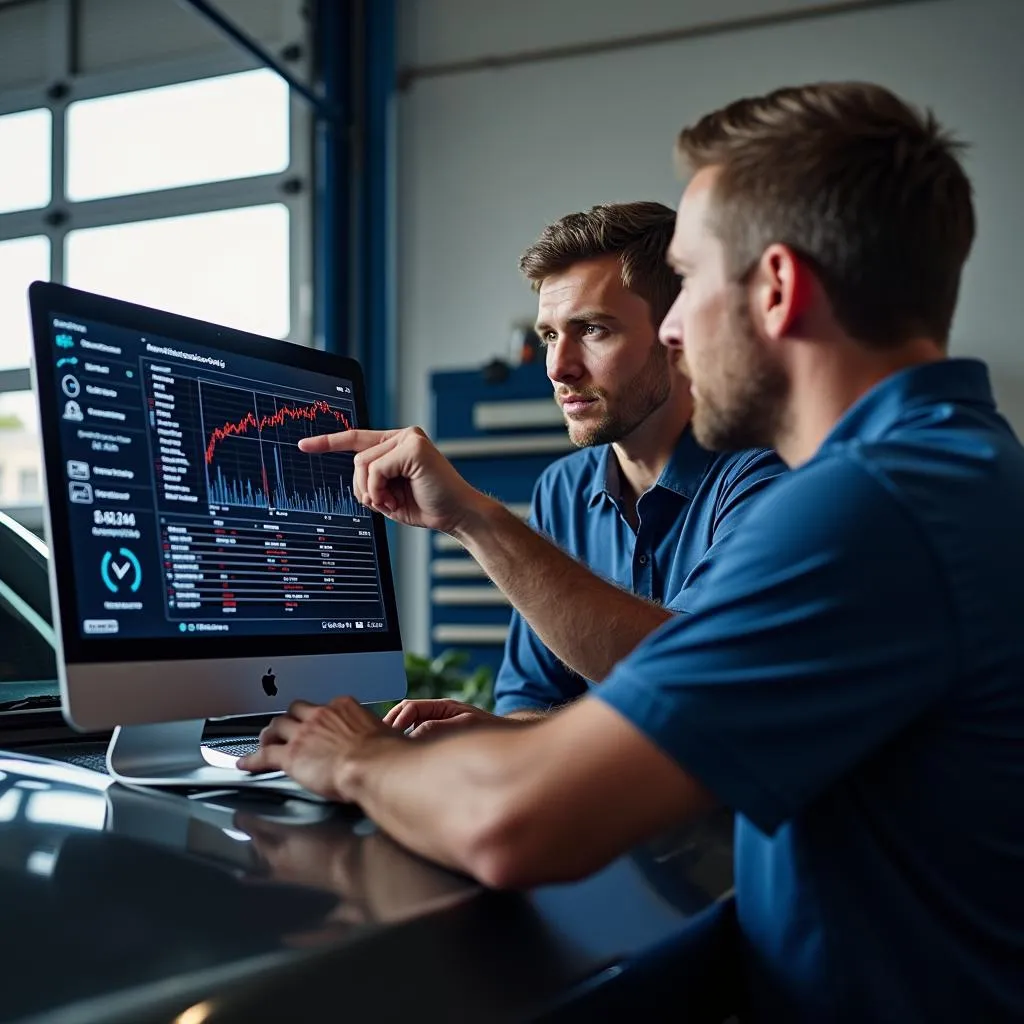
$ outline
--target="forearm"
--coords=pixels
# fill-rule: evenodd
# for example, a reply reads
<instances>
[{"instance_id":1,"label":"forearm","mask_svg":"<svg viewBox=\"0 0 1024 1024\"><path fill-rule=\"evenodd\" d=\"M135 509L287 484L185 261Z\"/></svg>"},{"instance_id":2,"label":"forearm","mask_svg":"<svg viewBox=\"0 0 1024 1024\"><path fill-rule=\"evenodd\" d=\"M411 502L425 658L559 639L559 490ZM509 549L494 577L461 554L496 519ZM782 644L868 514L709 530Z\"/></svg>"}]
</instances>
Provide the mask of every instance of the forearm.
<instances>
[{"instance_id":1,"label":"forearm","mask_svg":"<svg viewBox=\"0 0 1024 1024\"><path fill-rule=\"evenodd\" d=\"M558 703L553 703L546 707L524 708L510 712L501 717L506 720L511 719L519 722L534 723L546 720L574 704L580 698L574 697Z\"/></svg>"},{"instance_id":2,"label":"forearm","mask_svg":"<svg viewBox=\"0 0 1024 1024\"><path fill-rule=\"evenodd\" d=\"M414 741L388 736L368 741L338 764L337 791L360 804L382 830L413 851L500 888L524 888L583 877L641 841L702 814L714 804L714 797L618 713L600 701L588 698L532 727L477 729L434 740Z\"/></svg>"},{"instance_id":3,"label":"forearm","mask_svg":"<svg viewBox=\"0 0 1024 1024\"><path fill-rule=\"evenodd\" d=\"M496 502L487 501L465 518L454 534L509 599L547 647L570 668L593 681L601 681L618 661L634 649L640 642L671 617L668 612L595 576L591 571L531 529Z\"/></svg>"},{"instance_id":4,"label":"forearm","mask_svg":"<svg viewBox=\"0 0 1024 1024\"><path fill-rule=\"evenodd\" d=\"M456 870L479 876L482 847L491 839L490 822L496 821L508 792L517 776L514 749L506 743L521 733L521 729L480 728L455 736L413 741L397 737L374 741L338 765L338 788L387 834L414 852Z\"/></svg>"},{"instance_id":5,"label":"forearm","mask_svg":"<svg viewBox=\"0 0 1024 1024\"><path fill-rule=\"evenodd\" d=\"M522 722L534 722L541 721L557 711L557 707L546 710L534 709L523 709L511 712L501 717L506 720L510 720Z\"/></svg>"}]
</instances>

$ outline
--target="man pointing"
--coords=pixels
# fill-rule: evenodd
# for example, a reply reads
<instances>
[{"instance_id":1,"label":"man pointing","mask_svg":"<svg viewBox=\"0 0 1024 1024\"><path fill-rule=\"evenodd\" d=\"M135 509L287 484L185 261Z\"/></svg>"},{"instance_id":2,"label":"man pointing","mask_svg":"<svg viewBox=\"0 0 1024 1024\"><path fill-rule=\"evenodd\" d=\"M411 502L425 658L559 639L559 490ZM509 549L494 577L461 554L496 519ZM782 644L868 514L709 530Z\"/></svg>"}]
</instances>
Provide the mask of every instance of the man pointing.
<instances>
[{"instance_id":1,"label":"man pointing","mask_svg":"<svg viewBox=\"0 0 1024 1024\"><path fill-rule=\"evenodd\" d=\"M975 235L971 189L953 144L937 124L878 86L828 82L730 104L682 132L677 151L691 173L667 257L684 284L660 331L663 344L682 351L692 384L695 437L709 449L772 446L792 469L757 500L685 615L676 616L603 582L465 483L418 429L349 433L304 442L310 451L356 450L355 489L360 500L402 523L442 530L461 540L548 647L570 667L602 685L556 716L516 728L480 728L425 742L406 740L347 698L322 708L300 702L264 731L260 751L241 762L249 770L282 768L313 791L359 802L378 825L411 848L496 886L517 887L584 876L641 841L723 804L736 810L736 900L753 1015L763 1020L1021 1020L1024 1014L1024 638L1017 619L1024 604L1024 450L996 409L984 364L946 356L961 272Z\"/></svg>"}]
</instances>

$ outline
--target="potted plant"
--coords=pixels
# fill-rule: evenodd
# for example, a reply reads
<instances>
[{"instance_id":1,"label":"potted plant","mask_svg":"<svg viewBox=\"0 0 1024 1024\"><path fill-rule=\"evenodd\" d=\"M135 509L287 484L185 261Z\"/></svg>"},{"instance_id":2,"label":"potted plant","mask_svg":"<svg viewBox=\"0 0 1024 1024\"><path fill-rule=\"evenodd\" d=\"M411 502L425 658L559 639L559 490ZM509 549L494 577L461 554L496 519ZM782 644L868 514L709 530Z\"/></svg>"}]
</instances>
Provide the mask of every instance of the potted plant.
<instances>
[{"instance_id":1,"label":"potted plant","mask_svg":"<svg viewBox=\"0 0 1024 1024\"><path fill-rule=\"evenodd\" d=\"M488 666L478 666L471 670L467 667L471 657L467 651L449 649L434 658L412 653L405 653L405 669L407 677L409 699L448 698L471 704L486 710L492 710L494 675Z\"/></svg>"}]
</instances>

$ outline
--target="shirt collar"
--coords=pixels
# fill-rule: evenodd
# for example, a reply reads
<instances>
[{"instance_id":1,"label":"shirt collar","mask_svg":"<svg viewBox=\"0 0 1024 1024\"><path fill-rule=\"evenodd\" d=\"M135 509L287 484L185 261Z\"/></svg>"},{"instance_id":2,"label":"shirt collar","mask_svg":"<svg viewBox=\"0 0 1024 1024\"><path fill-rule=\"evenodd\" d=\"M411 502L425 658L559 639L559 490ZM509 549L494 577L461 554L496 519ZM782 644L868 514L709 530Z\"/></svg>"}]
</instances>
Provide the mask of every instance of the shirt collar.
<instances>
[{"instance_id":1,"label":"shirt collar","mask_svg":"<svg viewBox=\"0 0 1024 1024\"><path fill-rule=\"evenodd\" d=\"M680 437L655 486L665 488L688 499L694 496L716 455L700 447L693 436L692 430L688 424ZM621 490L618 464L613 455L611 444L603 446L597 460L588 495L588 507L593 507L606 495L614 501L620 497Z\"/></svg>"},{"instance_id":2,"label":"shirt collar","mask_svg":"<svg viewBox=\"0 0 1024 1024\"><path fill-rule=\"evenodd\" d=\"M606 494L613 502L620 497L620 485L617 464L613 458L611 444L603 445L598 455L588 493L588 507L594 507Z\"/></svg>"},{"instance_id":3,"label":"shirt collar","mask_svg":"<svg viewBox=\"0 0 1024 1024\"><path fill-rule=\"evenodd\" d=\"M833 444L857 440L869 443L881 439L910 409L939 402L957 402L995 407L987 366L977 359L956 358L922 364L897 372L878 383L852 406L837 423L819 448L819 454Z\"/></svg>"}]
</instances>

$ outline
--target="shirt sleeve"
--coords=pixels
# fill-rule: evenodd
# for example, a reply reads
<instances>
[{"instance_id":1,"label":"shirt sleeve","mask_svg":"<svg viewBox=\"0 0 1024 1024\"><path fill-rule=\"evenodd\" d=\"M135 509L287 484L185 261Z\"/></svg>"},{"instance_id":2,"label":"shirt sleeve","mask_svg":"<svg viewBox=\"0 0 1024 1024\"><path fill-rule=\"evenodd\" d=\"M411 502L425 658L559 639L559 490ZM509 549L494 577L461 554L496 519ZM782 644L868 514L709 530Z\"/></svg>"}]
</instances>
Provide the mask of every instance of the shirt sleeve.
<instances>
[{"instance_id":1,"label":"shirt sleeve","mask_svg":"<svg viewBox=\"0 0 1024 1024\"><path fill-rule=\"evenodd\" d=\"M853 457L831 458L786 475L758 505L757 519L740 530L712 568L689 615L675 617L640 645L595 692L732 808L770 834L941 699L955 676L959 652L955 615L943 572L921 526L895 494Z\"/></svg>"},{"instance_id":2,"label":"shirt sleeve","mask_svg":"<svg viewBox=\"0 0 1024 1024\"><path fill-rule=\"evenodd\" d=\"M750 512L757 498L775 481L787 471L786 466L773 451L759 450L736 458L725 474L717 496L711 543L705 553L687 575L680 590L666 605L672 611L688 611L704 581L710 568L721 555L724 545Z\"/></svg>"},{"instance_id":3,"label":"shirt sleeve","mask_svg":"<svg viewBox=\"0 0 1024 1024\"><path fill-rule=\"evenodd\" d=\"M588 686L584 679L570 670L544 645L518 612L513 611L504 657L495 682L495 713L502 715L524 710L547 710L564 704L586 693Z\"/></svg>"},{"instance_id":4,"label":"shirt sleeve","mask_svg":"<svg viewBox=\"0 0 1024 1024\"><path fill-rule=\"evenodd\" d=\"M543 643L519 613L513 609L503 659L495 681L495 713L502 715L524 710L545 711L566 703L586 693L589 687L585 679L569 669ZM545 533L544 499L544 480L543 475L534 488L529 523L536 531Z\"/></svg>"}]
</instances>

